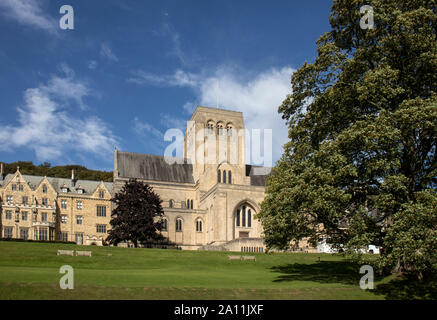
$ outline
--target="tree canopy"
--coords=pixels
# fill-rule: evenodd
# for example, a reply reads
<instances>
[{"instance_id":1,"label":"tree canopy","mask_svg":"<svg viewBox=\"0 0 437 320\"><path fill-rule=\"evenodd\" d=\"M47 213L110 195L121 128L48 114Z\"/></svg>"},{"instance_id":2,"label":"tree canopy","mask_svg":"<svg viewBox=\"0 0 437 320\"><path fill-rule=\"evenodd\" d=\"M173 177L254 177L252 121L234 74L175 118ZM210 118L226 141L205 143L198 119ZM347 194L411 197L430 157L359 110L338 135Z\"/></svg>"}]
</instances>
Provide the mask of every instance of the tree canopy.
<instances>
[{"instance_id":1,"label":"tree canopy","mask_svg":"<svg viewBox=\"0 0 437 320\"><path fill-rule=\"evenodd\" d=\"M112 227L106 240L111 244L116 245L123 241L131 241L135 247L146 242L151 242L164 239L160 232L162 229L162 223L161 218L164 212L161 205L162 201L149 185L135 179L130 179L123 187L120 192L116 193L112 199L116 208L112 211L110 223Z\"/></svg>"},{"instance_id":2,"label":"tree canopy","mask_svg":"<svg viewBox=\"0 0 437 320\"><path fill-rule=\"evenodd\" d=\"M291 77L292 92L278 109L289 126L289 141L284 147L284 153L267 181L266 196L259 215L264 228L266 243L269 248L287 249L291 243L307 238L314 245L322 239L353 254L369 244L382 246L380 264L384 269L412 272L422 277L437 269L437 216L436 207L437 79L437 7L435 1L417 0L372 0L374 28L362 29L360 8L367 1L349 0L335 0L331 9L330 21L331 29L317 40L318 56L313 63L305 63Z\"/></svg>"},{"instance_id":3,"label":"tree canopy","mask_svg":"<svg viewBox=\"0 0 437 320\"><path fill-rule=\"evenodd\" d=\"M71 170L75 169L75 178L82 180L92 180L97 181L112 182L113 178L113 173L104 171L92 170L80 165L74 165L54 166L52 167L50 163L45 162L39 165L35 165L32 161L19 161L17 162L9 163L5 163L5 174L15 173L18 167L20 167L20 172L23 174L32 175L53 177L62 178L71 178Z\"/></svg>"}]
</instances>

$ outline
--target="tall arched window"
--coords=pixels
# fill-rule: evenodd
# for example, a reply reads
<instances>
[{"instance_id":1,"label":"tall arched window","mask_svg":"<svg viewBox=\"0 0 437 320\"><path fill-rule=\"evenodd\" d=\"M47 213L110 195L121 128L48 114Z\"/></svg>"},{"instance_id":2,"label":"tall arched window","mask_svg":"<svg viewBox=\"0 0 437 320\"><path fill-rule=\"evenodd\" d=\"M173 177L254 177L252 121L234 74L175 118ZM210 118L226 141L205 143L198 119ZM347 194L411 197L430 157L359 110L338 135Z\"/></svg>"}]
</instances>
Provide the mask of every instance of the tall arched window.
<instances>
[{"instance_id":1,"label":"tall arched window","mask_svg":"<svg viewBox=\"0 0 437 320\"><path fill-rule=\"evenodd\" d=\"M228 136L232 136L232 125L230 124L228 124L226 128L227 134Z\"/></svg>"},{"instance_id":2,"label":"tall arched window","mask_svg":"<svg viewBox=\"0 0 437 320\"><path fill-rule=\"evenodd\" d=\"M226 172L227 171L223 170L223 183L226 183Z\"/></svg>"},{"instance_id":3,"label":"tall arched window","mask_svg":"<svg viewBox=\"0 0 437 320\"><path fill-rule=\"evenodd\" d=\"M213 134L214 130L214 124L211 120L209 123L208 121L207 128L207 134Z\"/></svg>"},{"instance_id":4,"label":"tall arched window","mask_svg":"<svg viewBox=\"0 0 437 320\"><path fill-rule=\"evenodd\" d=\"M232 182L232 175L231 171L228 171L228 183L231 184Z\"/></svg>"},{"instance_id":5,"label":"tall arched window","mask_svg":"<svg viewBox=\"0 0 437 320\"><path fill-rule=\"evenodd\" d=\"M252 226L252 220L253 218L252 213L252 209L246 205L242 205L241 207L236 210L235 223L236 227L244 227L251 228Z\"/></svg>"},{"instance_id":6,"label":"tall arched window","mask_svg":"<svg viewBox=\"0 0 437 320\"><path fill-rule=\"evenodd\" d=\"M218 170L218 183L221 183L221 170Z\"/></svg>"},{"instance_id":7,"label":"tall arched window","mask_svg":"<svg viewBox=\"0 0 437 320\"><path fill-rule=\"evenodd\" d=\"M218 135L222 135L223 133L223 124L219 123L218 125L217 123L217 131Z\"/></svg>"},{"instance_id":8,"label":"tall arched window","mask_svg":"<svg viewBox=\"0 0 437 320\"><path fill-rule=\"evenodd\" d=\"M187 208L190 209L190 201L191 200L187 199Z\"/></svg>"},{"instance_id":9,"label":"tall arched window","mask_svg":"<svg viewBox=\"0 0 437 320\"><path fill-rule=\"evenodd\" d=\"M193 209L194 208L193 204L193 200L191 200L191 204L190 208Z\"/></svg>"},{"instance_id":10,"label":"tall arched window","mask_svg":"<svg viewBox=\"0 0 437 320\"><path fill-rule=\"evenodd\" d=\"M198 232L202 232L202 220L198 219L197 221L196 219L196 231Z\"/></svg>"},{"instance_id":11,"label":"tall arched window","mask_svg":"<svg viewBox=\"0 0 437 320\"><path fill-rule=\"evenodd\" d=\"M168 222L167 218L163 218L162 221L162 231L167 231L168 229Z\"/></svg>"},{"instance_id":12,"label":"tall arched window","mask_svg":"<svg viewBox=\"0 0 437 320\"><path fill-rule=\"evenodd\" d=\"M176 221L176 230L177 232L181 232L182 230L182 220L181 218L177 218Z\"/></svg>"}]
</instances>

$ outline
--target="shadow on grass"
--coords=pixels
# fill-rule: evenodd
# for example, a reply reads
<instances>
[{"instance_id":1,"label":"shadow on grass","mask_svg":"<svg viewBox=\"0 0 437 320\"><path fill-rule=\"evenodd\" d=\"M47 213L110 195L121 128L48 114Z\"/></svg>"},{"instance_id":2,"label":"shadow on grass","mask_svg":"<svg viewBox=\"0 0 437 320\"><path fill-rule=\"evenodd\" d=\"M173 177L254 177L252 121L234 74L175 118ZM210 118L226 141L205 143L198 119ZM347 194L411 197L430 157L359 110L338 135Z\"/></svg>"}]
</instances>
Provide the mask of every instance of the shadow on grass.
<instances>
[{"instance_id":1,"label":"shadow on grass","mask_svg":"<svg viewBox=\"0 0 437 320\"><path fill-rule=\"evenodd\" d=\"M395 300L414 300L418 299L429 300L433 300L437 299L437 277L421 281L414 278L409 278L405 277L400 279L395 279L387 283L379 284L376 288L373 293L385 296L386 299Z\"/></svg>"},{"instance_id":2,"label":"shadow on grass","mask_svg":"<svg viewBox=\"0 0 437 320\"><path fill-rule=\"evenodd\" d=\"M359 273L360 265L352 262L340 261L323 261L312 264L300 264L298 263L272 267L271 270L282 274L277 277L273 282L296 281L307 281L323 283L330 283L353 284L358 285L362 274Z\"/></svg>"},{"instance_id":3,"label":"shadow on grass","mask_svg":"<svg viewBox=\"0 0 437 320\"><path fill-rule=\"evenodd\" d=\"M300 281L307 281L321 283L336 283L349 285L353 285L359 287L359 281L364 274L359 274L360 265L356 263L345 261L324 261L312 264L300 264L298 263L272 267L271 270L281 274L273 282ZM437 299L437 277L423 281L418 281L417 279L409 278L394 279L386 283L377 284L371 292L376 295L382 295L386 299L392 300L431 299ZM375 274L374 282L378 282L384 278Z\"/></svg>"}]
</instances>

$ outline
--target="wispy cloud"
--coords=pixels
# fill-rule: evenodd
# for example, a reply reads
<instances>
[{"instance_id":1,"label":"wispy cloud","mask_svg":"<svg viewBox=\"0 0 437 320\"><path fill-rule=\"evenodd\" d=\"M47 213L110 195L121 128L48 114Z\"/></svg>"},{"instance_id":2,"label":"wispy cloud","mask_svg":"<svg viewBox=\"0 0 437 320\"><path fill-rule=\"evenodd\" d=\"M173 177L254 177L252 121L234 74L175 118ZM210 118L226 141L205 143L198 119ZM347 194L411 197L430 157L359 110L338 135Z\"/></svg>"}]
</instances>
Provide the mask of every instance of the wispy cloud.
<instances>
[{"instance_id":1,"label":"wispy cloud","mask_svg":"<svg viewBox=\"0 0 437 320\"><path fill-rule=\"evenodd\" d=\"M89 60L87 65L89 69L93 70L96 69L97 65L97 61L93 60Z\"/></svg>"},{"instance_id":2,"label":"wispy cloud","mask_svg":"<svg viewBox=\"0 0 437 320\"><path fill-rule=\"evenodd\" d=\"M23 25L39 28L52 34L56 34L59 28L58 21L54 18L46 14L41 7L41 2L37 0L0 0L0 8L3 8L2 13L7 17Z\"/></svg>"},{"instance_id":3,"label":"wispy cloud","mask_svg":"<svg viewBox=\"0 0 437 320\"><path fill-rule=\"evenodd\" d=\"M74 78L74 73L63 77L53 76L47 84L25 90L23 104L16 109L18 114L17 125L0 125L0 150L7 151L13 151L18 148L26 148L34 151L39 161L50 161L68 158L73 153L110 158L114 147L118 142L118 138L113 134L104 121L97 117L84 115L76 116L78 106L82 107L84 98L89 95L88 85Z\"/></svg>"},{"instance_id":4,"label":"wispy cloud","mask_svg":"<svg viewBox=\"0 0 437 320\"><path fill-rule=\"evenodd\" d=\"M245 119L246 129L273 129L273 159L279 159L282 152L282 145L287 141L288 131L286 124L277 111L279 106L287 95L291 93L290 77L295 70L290 67L272 68L255 74L246 72L234 67L219 67L213 72L203 72L199 74L193 74L178 70L172 75L154 75L140 70L136 71L134 77L127 80L135 83L145 85L173 86L188 87L196 93L196 99L192 101L186 101L182 107L185 112L191 113L197 105L214 107L218 107L243 112Z\"/></svg>"},{"instance_id":5,"label":"wispy cloud","mask_svg":"<svg viewBox=\"0 0 437 320\"><path fill-rule=\"evenodd\" d=\"M118 62L116 61L120 60L118 58L113 52L109 44L105 43L102 43L101 46L100 51L100 55L112 61Z\"/></svg>"}]
</instances>

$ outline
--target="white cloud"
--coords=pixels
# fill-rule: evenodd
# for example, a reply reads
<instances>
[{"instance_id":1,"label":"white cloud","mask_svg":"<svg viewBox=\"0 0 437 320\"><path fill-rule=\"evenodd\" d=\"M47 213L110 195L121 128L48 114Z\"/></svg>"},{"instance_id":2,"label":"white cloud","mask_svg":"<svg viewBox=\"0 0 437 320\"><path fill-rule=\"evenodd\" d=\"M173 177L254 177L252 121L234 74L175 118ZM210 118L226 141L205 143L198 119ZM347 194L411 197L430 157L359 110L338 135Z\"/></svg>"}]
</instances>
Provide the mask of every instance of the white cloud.
<instances>
[{"instance_id":1,"label":"white cloud","mask_svg":"<svg viewBox=\"0 0 437 320\"><path fill-rule=\"evenodd\" d=\"M40 2L36 0L0 0L0 8L4 8L3 14L8 17L20 23L21 24L42 29L48 32L53 34L57 33L59 27L58 20L49 16L42 10Z\"/></svg>"},{"instance_id":2,"label":"white cloud","mask_svg":"<svg viewBox=\"0 0 437 320\"><path fill-rule=\"evenodd\" d=\"M105 43L102 43L101 46L100 55L112 61L118 62L116 61L120 60L118 58L113 52L109 44Z\"/></svg>"},{"instance_id":3,"label":"white cloud","mask_svg":"<svg viewBox=\"0 0 437 320\"><path fill-rule=\"evenodd\" d=\"M199 74L187 73L178 69L174 74L160 76L148 73L141 70L136 71L134 77L127 80L135 83L165 86L172 86L189 87L196 93L196 100L184 102L183 109L191 113L196 105L214 107L218 106L221 108L243 112L245 120L246 129L272 129L273 151L273 160L279 159L283 151L282 146L287 141L288 131L286 124L277 111L282 102L291 91L290 77L295 70L290 67L274 68L252 75L237 69L228 67L221 67L212 72L203 72Z\"/></svg>"},{"instance_id":4,"label":"white cloud","mask_svg":"<svg viewBox=\"0 0 437 320\"><path fill-rule=\"evenodd\" d=\"M97 65L97 61L93 60L89 60L91 61L88 61L88 68L92 70L96 69Z\"/></svg>"},{"instance_id":5,"label":"white cloud","mask_svg":"<svg viewBox=\"0 0 437 320\"><path fill-rule=\"evenodd\" d=\"M71 75L62 78L53 76L46 85L42 85L37 88L30 88L25 91L23 105L17 108L18 116L17 125L0 125L0 150L11 151L17 148L26 148L34 151L38 160L45 161L64 159L77 152L80 156L89 155L99 156L99 158L111 157L114 147L118 142L118 138L114 136L104 121L94 116L83 117L75 116L78 112L76 106L83 107L83 98L90 94L86 85L75 79Z\"/></svg>"}]
</instances>

